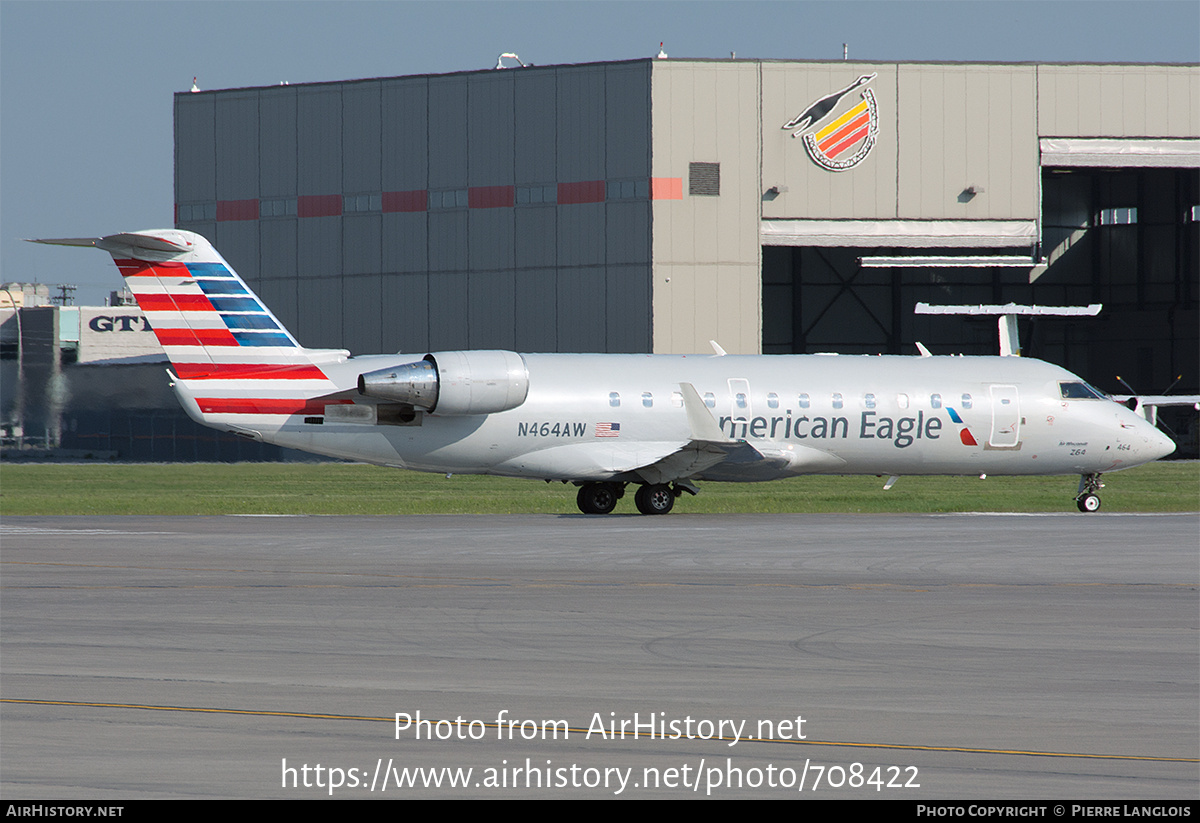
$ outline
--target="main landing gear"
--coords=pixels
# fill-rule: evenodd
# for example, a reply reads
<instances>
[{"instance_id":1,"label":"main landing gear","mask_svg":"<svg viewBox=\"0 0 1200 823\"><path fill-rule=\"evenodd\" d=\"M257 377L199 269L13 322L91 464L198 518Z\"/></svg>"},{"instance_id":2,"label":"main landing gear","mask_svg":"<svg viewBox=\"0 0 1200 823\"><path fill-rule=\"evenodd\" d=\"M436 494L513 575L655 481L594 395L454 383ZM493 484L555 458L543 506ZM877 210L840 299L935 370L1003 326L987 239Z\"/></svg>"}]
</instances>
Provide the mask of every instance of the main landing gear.
<instances>
[{"instance_id":1,"label":"main landing gear","mask_svg":"<svg viewBox=\"0 0 1200 823\"><path fill-rule=\"evenodd\" d=\"M577 496L577 504L582 513L589 514L607 514L613 511L618 501L624 494L624 484L609 482L589 482L580 486Z\"/></svg>"},{"instance_id":2,"label":"main landing gear","mask_svg":"<svg viewBox=\"0 0 1200 823\"><path fill-rule=\"evenodd\" d=\"M1088 513L1098 511L1102 503L1097 493L1104 485L1099 481L1100 473L1081 475L1077 495L1075 499L1078 508L1081 512Z\"/></svg>"},{"instance_id":3,"label":"main landing gear","mask_svg":"<svg viewBox=\"0 0 1200 823\"><path fill-rule=\"evenodd\" d=\"M643 514L668 514L672 509L676 498L686 491L691 494L696 494L696 487L685 481L680 481L673 484L644 484L639 486L635 495L635 501L638 511ZM626 484L614 482L587 482L580 486L577 496L577 504L581 512L588 514L607 514L613 511L619 499L624 496Z\"/></svg>"},{"instance_id":4,"label":"main landing gear","mask_svg":"<svg viewBox=\"0 0 1200 823\"><path fill-rule=\"evenodd\" d=\"M647 484L639 487L635 495L635 502L638 509L642 514L665 514L670 512L673 507L677 494L671 487L665 484Z\"/></svg>"}]
</instances>

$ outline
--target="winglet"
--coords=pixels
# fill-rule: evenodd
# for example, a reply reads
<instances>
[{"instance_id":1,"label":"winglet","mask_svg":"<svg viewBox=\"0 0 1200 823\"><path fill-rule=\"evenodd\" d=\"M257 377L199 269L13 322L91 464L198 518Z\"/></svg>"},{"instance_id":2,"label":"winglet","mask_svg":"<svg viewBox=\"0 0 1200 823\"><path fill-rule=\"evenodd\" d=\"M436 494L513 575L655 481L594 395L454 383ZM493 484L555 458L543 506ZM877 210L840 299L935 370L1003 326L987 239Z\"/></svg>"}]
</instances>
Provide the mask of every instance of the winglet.
<instances>
[{"instance_id":1,"label":"winglet","mask_svg":"<svg viewBox=\"0 0 1200 823\"><path fill-rule=\"evenodd\" d=\"M691 383L679 383L691 433L691 438L698 441L721 442L734 442L724 434L694 387Z\"/></svg>"},{"instance_id":2,"label":"winglet","mask_svg":"<svg viewBox=\"0 0 1200 823\"><path fill-rule=\"evenodd\" d=\"M714 351L717 356L724 356L728 353L714 340L709 340L710 344Z\"/></svg>"},{"instance_id":3,"label":"winglet","mask_svg":"<svg viewBox=\"0 0 1200 823\"><path fill-rule=\"evenodd\" d=\"M933 356L929 349L926 347L920 341L916 341L915 344L917 348L920 353L921 357L931 357Z\"/></svg>"},{"instance_id":4,"label":"winglet","mask_svg":"<svg viewBox=\"0 0 1200 823\"><path fill-rule=\"evenodd\" d=\"M1021 352L1018 333L1016 314L1004 314L998 318L999 347L1001 356L1020 356Z\"/></svg>"}]
</instances>

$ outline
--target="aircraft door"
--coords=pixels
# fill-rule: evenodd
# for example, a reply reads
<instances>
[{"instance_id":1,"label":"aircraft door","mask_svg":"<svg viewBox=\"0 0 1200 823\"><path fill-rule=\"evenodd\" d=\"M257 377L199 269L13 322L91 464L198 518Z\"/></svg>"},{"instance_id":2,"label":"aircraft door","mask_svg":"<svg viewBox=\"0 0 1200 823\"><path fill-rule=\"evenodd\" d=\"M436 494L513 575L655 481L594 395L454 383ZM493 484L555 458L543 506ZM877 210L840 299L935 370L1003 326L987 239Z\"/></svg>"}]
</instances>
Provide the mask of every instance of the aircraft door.
<instances>
[{"instance_id":1,"label":"aircraft door","mask_svg":"<svg viewBox=\"0 0 1200 823\"><path fill-rule=\"evenodd\" d=\"M733 378L728 380L730 392L730 410L732 418L747 417L751 414L750 390L748 380L740 378Z\"/></svg>"},{"instance_id":2,"label":"aircraft door","mask_svg":"<svg viewBox=\"0 0 1200 823\"><path fill-rule=\"evenodd\" d=\"M731 426L731 436L740 439L746 439L748 435L748 428L751 417L752 409L748 379L738 378L730 378L728 382L730 396L729 403Z\"/></svg>"},{"instance_id":3,"label":"aircraft door","mask_svg":"<svg viewBox=\"0 0 1200 823\"><path fill-rule=\"evenodd\" d=\"M994 385L990 387L992 418L992 425L989 445L998 448L1014 448L1019 444L1020 424L1021 423L1018 391L1016 386L1006 385Z\"/></svg>"}]
</instances>

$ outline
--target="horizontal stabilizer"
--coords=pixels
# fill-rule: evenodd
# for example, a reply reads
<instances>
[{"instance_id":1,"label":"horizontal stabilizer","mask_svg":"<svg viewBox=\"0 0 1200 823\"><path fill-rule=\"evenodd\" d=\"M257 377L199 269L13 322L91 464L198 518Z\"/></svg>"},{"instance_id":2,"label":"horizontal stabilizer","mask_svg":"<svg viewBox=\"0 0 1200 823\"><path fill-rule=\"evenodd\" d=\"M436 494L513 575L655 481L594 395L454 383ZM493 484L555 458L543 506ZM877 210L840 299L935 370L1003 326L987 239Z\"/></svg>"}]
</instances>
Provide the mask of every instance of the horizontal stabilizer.
<instances>
[{"instance_id":1,"label":"horizontal stabilizer","mask_svg":"<svg viewBox=\"0 0 1200 823\"><path fill-rule=\"evenodd\" d=\"M192 250L193 244L180 232L157 230L153 232L128 232L107 236L98 241L97 245L107 250L122 247L154 251L180 253Z\"/></svg>"},{"instance_id":2,"label":"horizontal stabilizer","mask_svg":"<svg viewBox=\"0 0 1200 823\"><path fill-rule=\"evenodd\" d=\"M27 241L41 244L83 247L96 247L110 252L138 250L173 253L183 253L193 250L193 244L184 232L176 230L154 230L139 232L125 232L98 238L63 238L31 239Z\"/></svg>"},{"instance_id":3,"label":"horizontal stabilizer","mask_svg":"<svg viewBox=\"0 0 1200 823\"><path fill-rule=\"evenodd\" d=\"M51 239L27 239L28 242L51 245L73 246L84 247L94 247L102 238L53 238Z\"/></svg>"}]
</instances>

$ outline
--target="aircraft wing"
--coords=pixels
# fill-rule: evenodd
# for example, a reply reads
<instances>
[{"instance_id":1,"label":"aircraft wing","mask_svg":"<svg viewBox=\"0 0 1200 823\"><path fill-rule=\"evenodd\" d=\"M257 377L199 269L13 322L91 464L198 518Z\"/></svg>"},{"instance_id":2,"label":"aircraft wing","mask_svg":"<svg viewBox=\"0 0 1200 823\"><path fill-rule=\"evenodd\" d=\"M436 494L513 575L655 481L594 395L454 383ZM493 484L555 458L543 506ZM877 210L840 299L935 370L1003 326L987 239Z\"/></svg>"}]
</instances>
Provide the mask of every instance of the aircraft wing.
<instances>
[{"instance_id":1,"label":"aircraft wing","mask_svg":"<svg viewBox=\"0 0 1200 823\"><path fill-rule=\"evenodd\" d=\"M653 462L642 462L638 465L629 465L623 470L647 483L654 484L694 478L713 480L746 481L761 481L775 479L797 472L836 471L846 463L841 458L814 448L796 445L786 448L757 447L742 441L716 441L692 440L683 443ZM643 451L637 456L644 460L646 455Z\"/></svg>"},{"instance_id":2,"label":"aircraft wing","mask_svg":"<svg viewBox=\"0 0 1200 823\"><path fill-rule=\"evenodd\" d=\"M744 441L727 437L691 383L679 383L691 436L688 440L676 441L573 444L536 453L555 465L569 455L572 462L581 461L606 473L606 479L627 479L631 475L648 484L659 484L702 476L713 478L725 477L743 480L763 480L781 476L783 469L802 465L813 470L833 468L843 463L841 459L815 449L799 446L764 451Z\"/></svg>"},{"instance_id":3,"label":"aircraft wing","mask_svg":"<svg viewBox=\"0 0 1200 823\"><path fill-rule=\"evenodd\" d=\"M743 462L754 463L764 458L759 452L746 443L718 444L699 441L674 441L602 442L566 444L523 454L508 461L497 468L517 471L523 476L542 474L551 479L631 480L635 476L648 483L663 483L695 476L736 454Z\"/></svg>"},{"instance_id":4,"label":"aircraft wing","mask_svg":"<svg viewBox=\"0 0 1200 823\"><path fill-rule=\"evenodd\" d=\"M499 473L513 472L518 476L541 475L553 479L574 479L609 480L643 467L655 464L687 446L687 441L631 441L627 442L603 442L575 443L552 447L522 454L498 465Z\"/></svg>"},{"instance_id":5,"label":"aircraft wing","mask_svg":"<svg viewBox=\"0 0 1200 823\"><path fill-rule=\"evenodd\" d=\"M1118 402L1125 403L1131 400L1137 400L1139 406L1195 406L1200 403L1200 395L1113 395L1112 399Z\"/></svg>"},{"instance_id":6,"label":"aircraft wing","mask_svg":"<svg viewBox=\"0 0 1200 823\"><path fill-rule=\"evenodd\" d=\"M631 470L648 483L655 484L693 477L736 456L740 462L757 463L764 459L762 454L748 444L691 440L653 463L636 467Z\"/></svg>"},{"instance_id":7,"label":"aircraft wing","mask_svg":"<svg viewBox=\"0 0 1200 823\"><path fill-rule=\"evenodd\" d=\"M551 478L570 477L603 480L637 478L646 483L663 483L694 476L737 453L750 463L762 457L752 446L725 436L691 384L680 384L691 433L691 439L655 441L635 441L607 440L600 442L576 443L553 447L522 455L508 462L505 467L519 469L523 473L542 473Z\"/></svg>"},{"instance_id":8,"label":"aircraft wing","mask_svg":"<svg viewBox=\"0 0 1200 823\"><path fill-rule=\"evenodd\" d=\"M1200 395L1113 395L1111 399L1128 406L1134 411L1153 425L1157 425L1157 411L1159 407L1168 406L1191 406L1200 411Z\"/></svg>"}]
</instances>

